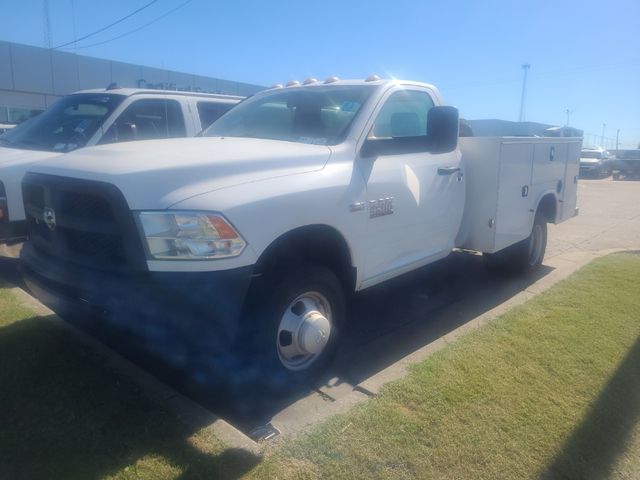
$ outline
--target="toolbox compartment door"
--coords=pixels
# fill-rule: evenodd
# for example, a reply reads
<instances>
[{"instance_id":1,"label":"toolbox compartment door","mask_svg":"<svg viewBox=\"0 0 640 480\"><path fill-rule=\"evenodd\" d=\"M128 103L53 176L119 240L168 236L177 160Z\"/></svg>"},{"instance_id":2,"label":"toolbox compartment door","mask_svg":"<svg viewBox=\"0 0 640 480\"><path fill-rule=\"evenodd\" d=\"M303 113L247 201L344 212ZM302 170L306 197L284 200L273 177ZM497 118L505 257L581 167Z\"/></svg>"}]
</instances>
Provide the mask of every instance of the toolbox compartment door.
<instances>
[{"instance_id":1,"label":"toolbox compartment door","mask_svg":"<svg viewBox=\"0 0 640 480\"><path fill-rule=\"evenodd\" d=\"M564 179L564 183L561 195L561 206L559 214L556 219L556 223L560 223L577 215L577 192L579 172L579 163L581 148L581 142L575 142L567 144L568 150Z\"/></svg>"}]
</instances>

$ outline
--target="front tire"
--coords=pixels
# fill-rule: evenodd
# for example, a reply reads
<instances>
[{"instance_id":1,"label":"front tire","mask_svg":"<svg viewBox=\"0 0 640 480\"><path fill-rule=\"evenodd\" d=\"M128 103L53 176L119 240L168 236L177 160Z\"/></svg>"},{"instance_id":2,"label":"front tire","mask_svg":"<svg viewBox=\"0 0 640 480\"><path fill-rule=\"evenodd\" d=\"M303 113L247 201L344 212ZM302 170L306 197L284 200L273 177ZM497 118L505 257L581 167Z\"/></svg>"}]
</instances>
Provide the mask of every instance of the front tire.
<instances>
[{"instance_id":1,"label":"front tire","mask_svg":"<svg viewBox=\"0 0 640 480\"><path fill-rule=\"evenodd\" d=\"M324 370L335 352L346 312L344 289L341 282L331 270L323 266L310 265L288 270L277 270L267 273L256 279L248 298L243 321L237 343L237 350L241 352L247 370L257 373L256 380L269 390L283 392L312 383Z\"/></svg>"},{"instance_id":2,"label":"front tire","mask_svg":"<svg viewBox=\"0 0 640 480\"><path fill-rule=\"evenodd\" d=\"M525 273L530 273L538 269L542 263L546 249L547 241L547 222L541 212L537 212L534 221L531 234L524 240L493 254L483 253L483 259L488 268L495 271L520 274Z\"/></svg>"}]
</instances>

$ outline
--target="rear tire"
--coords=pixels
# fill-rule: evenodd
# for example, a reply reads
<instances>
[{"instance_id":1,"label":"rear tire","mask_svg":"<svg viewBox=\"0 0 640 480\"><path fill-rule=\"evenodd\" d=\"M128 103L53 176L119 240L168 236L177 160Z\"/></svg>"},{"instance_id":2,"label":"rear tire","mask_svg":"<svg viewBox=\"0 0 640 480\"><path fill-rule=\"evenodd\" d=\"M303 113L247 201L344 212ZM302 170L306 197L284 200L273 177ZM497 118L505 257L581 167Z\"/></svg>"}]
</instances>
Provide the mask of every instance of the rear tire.
<instances>
[{"instance_id":1,"label":"rear tire","mask_svg":"<svg viewBox=\"0 0 640 480\"><path fill-rule=\"evenodd\" d=\"M493 254L483 253L483 259L487 267L492 270L502 272L514 274L530 273L538 269L542 263L546 249L547 241L547 222L541 212L537 212L534 221L531 234L524 240Z\"/></svg>"},{"instance_id":2,"label":"rear tire","mask_svg":"<svg viewBox=\"0 0 640 480\"><path fill-rule=\"evenodd\" d=\"M242 365L240 374L251 372L246 378L249 382L254 382L271 392L285 393L301 386L308 386L323 372L335 352L346 312L345 297L342 284L333 272L326 267L314 265L305 265L292 270L275 270L257 278L251 288L235 350L241 352Z\"/></svg>"}]
</instances>

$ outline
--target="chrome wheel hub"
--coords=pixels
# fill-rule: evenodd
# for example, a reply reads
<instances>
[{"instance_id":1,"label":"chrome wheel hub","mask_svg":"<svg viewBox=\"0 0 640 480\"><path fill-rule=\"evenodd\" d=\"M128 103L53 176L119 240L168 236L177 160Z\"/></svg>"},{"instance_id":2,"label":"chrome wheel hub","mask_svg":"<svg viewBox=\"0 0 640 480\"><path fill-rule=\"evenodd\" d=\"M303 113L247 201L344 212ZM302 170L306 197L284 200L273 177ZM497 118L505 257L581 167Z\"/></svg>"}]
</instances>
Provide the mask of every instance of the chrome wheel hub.
<instances>
[{"instance_id":1,"label":"chrome wheel hub","mask_svg":"<svg viewBox=\"0 0 640 480\"><path fill-rule=\"evenodd\" d=\"M304 370L316 361L321 355L330 339L332 324L331 310L328 300L321 294L317 292L306 292L293 300L284 312L281 318L278 330L277 343L278 356L283 366L290 370Z\"/></svg>"}]
</instances>

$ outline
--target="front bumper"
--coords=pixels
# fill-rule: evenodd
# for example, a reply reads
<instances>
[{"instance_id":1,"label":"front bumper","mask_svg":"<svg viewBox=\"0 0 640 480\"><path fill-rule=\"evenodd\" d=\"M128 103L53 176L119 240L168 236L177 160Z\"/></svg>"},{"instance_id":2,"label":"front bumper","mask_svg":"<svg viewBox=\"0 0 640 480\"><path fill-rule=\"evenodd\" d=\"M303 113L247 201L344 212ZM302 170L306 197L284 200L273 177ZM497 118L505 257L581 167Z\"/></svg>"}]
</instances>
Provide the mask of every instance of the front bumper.
<instances>
[{"instance_id":1,"label":"front bumper","mask_svg":"<svg viewBox=\"0 0 640 480\"><path fill-rule=\"evenodd\" d=\"M585 164L581 163L580 166L580 171L583 172L591 172L600 170L602 167L602 165L598 163L596 164Z\"/></svg>"},{"instance_id":2,"label":"front bumper","mask_svg":"<svg viewBox=\"0 0 640 480\"><path fill-rule=\"evenodd\" d=\"M21 252L23 278L28 288L38 299L68 321L100 338L125 338L127 344L159 358L176 367L181 367L203 357L227 352L236 335L245 297L251 281L253 266L214 272L149 272L133 275L109 273L77 266L69 262L61 262L43 255L27 242Z\"/></svg>"},{"instance_id":3,"label":"front bumper","mask_svg":"<svg viewBox=\"0 0 640 480\"><path fill-rule=\"evenodd\" d=\"M27 233L27 229L26 220L20 221L0 222L0 243L5 244L3 243L10 244L17 243L25 240Z\"/></svg>"}]
</instances>

